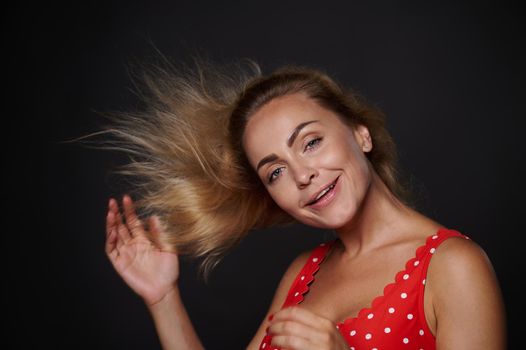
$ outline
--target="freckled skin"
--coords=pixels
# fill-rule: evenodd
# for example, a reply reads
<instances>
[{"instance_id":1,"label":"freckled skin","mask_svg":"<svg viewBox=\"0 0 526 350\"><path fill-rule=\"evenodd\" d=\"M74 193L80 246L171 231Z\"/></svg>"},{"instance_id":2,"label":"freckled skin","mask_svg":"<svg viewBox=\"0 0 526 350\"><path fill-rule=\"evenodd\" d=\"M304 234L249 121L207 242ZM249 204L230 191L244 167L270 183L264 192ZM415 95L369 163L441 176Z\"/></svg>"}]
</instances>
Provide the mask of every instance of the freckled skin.
<instances>
[{"instance_id":1,"label":"freckled skin","mask_svg":"<svg viewBox=\"0 0 526 350\"><path fill-rule=\"evenodd\" d=\"M258 173L269 193L277 204L296 219L306 224L322 228L333 229L341 227L352 219L365 196L371 182L371 173L368 162L361 147L369 138L368 130L362 126L352 128L347 125L333 112L321 106L315 101L302 94L294 94L274 99L265 105L252 116L246 126L243 142L248 159L254 168L261 159L270 154L276 154L279 159L261 166ZM338 178L338 192L329 206L318 210L305 205L310 198ZM291 148L287 144L287 140L294 129L300 124L313 120L317 121L302 128ZM269 184L269 177L277 169L274 181ZM318 143L317 138L322 138Z\"/></svg>"}]
</instances>

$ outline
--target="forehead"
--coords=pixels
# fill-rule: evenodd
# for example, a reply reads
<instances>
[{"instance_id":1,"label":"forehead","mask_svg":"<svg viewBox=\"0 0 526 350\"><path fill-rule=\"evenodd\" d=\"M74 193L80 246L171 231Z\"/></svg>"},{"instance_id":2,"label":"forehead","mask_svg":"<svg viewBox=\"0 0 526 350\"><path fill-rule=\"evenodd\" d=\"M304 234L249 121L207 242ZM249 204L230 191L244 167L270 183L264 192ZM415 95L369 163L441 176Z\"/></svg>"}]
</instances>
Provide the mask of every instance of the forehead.
<instances>
[{"instance_id":1,"label":"forehead","mask_svg":"<svg viewBox=\"0 0 526 350\"><path fill-rule=\"evenodd\" d=\"M244 134L243 143L246 146L258 141L261 137L266 138L272 135L278 138L284 133L289 133L300 123L316 118L320 115L320 112L325 112L323 108L314 101L303 94L293 94L275 98L264 105L252 115L247 123Z\"/></svg>"},{"instance_id":2,"label":"forehead","mask_svg":"<svg viewBox=\"0 0 526 350\"><path fill-rule=\"evenodd\" d=\"M331 114L328 110L319 105L316 101L301 93L298 93L275 98L264 105L251 116L247 124L246 129L257 129L257 126L274 127L291 125L299 121L303 121L307 118L324 114Z\"/></svg>"},{"instance_id":3,"label":"forehead","mask_svg":"<svg viewBox=\"0 0 526 350\"><path fill-rule=\"evenodd\" d=\"M298 93L276 98L264 105L252 115L247 123L243 137L243 145L249 159L252 163L255 158L259 158L267 155L273 151L273 147L286 145L287 139L295 128L301 123L316 120L318 124L329 127L332 126L341 127L343 124L335 113L322 106L314 100L304 94Z\"/></svg>"}]
</instances>

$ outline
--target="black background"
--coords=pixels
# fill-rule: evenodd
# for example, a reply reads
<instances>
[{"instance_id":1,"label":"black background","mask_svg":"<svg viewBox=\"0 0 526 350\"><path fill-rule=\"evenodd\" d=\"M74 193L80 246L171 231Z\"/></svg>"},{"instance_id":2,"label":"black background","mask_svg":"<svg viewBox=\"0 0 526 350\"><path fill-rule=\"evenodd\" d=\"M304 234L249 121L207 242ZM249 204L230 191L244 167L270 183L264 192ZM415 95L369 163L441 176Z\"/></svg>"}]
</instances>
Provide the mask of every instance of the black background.
<instances>
[{"instance_id":1,"label":"black background","mask_svg":"<svg viewBox=\"0 0 526 350\"><path fill-rule=\"evenodd\" d=\"M403 168L409 176L422 211L443 224L469 235L486 250L498 274L507 306L510 348L516 348L523 323L519 287L524 279L522 237L524 233L524 156L525 16L519 2L487 1L466 2L454 1L315 1L250 2L246 1L95 1L61 4L50 2L23 2L4 9L2 25L4 70L2 115L5 231L2 248L4 320L8 322L6 340L15 349L40 347L114 349L151 349L160 348L149 314L139 298L117 276L103 253L105 211L109 196L120 196L126 188L109 173L126 160L120 155L60 142L97 130L102 120L96 111L133 110L137 105L126 66L131 61L149 60L157 49L177 61L186 59L189 53L201 52L215 61L226 62L247 57L258 61L266 73L282 64L296 63L321 68L346 85L357 89L386 112L390 129L398 145ZM295 225L293 229L256 230L213 272L208 286L196 278L195 264L184 260L180 285L186 305L205 346L211 349L239 349L247 346L268 306L279 279L293 257L328 237L328 233Z\"/></svg>"}]
</instances>

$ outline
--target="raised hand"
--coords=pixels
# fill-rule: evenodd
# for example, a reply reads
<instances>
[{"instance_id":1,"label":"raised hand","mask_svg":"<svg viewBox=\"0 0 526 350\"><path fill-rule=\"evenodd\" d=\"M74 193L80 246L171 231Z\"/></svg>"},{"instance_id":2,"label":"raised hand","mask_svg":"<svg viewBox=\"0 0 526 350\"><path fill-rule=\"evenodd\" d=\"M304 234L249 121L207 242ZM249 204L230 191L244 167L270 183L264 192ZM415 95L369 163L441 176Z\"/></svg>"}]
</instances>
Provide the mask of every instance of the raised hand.
<instances>
[{"instance_id":1,"label":"raised hand","mask_svg":"<svg viewBox=\"0 0 526 350\"><path fill-rule=\"evenodd\" d=\"M336 327L333 322L317 315L301 307L291 307L280 310L273 315L268 331L272 338L271 346L275 347L279 347L283 349L298 350L308 350L312 349L321 350L347 350L348 346Z\"/></svg>"},{"instance_id":2,"label":"raised hand","mask_svg":"<svg viewBox=\"0 0 526 350\"><path fill-rule=\"evenodd\" d=\"M127 284L150 306L159 302L175 287L179 276L179 265L177 253L164 251L150 240L143 224L137 216L130 196L123 196L124 222L115 199L110 199L106 223L106 240L105 251L115 269ZM152 238L158 237L161 233L160 224L157 217L153 216L148 219L148 232Z\"/></svg>"}]
</instances>

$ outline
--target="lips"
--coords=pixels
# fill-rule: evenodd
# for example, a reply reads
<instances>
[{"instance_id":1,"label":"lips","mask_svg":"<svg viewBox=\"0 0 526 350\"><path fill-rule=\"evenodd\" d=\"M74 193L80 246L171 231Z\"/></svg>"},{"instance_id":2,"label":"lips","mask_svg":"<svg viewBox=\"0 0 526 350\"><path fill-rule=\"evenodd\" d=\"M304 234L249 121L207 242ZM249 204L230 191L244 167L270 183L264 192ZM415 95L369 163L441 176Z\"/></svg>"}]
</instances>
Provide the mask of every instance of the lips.
<instances>
[{"instance_id":1,"label":"lips","mask_svg":"<svg viewBox=\"0 0 526 350\"><path fill-rule=\"evenodd\" d=\"M312 196L306 204L305 206L313 205L329 193L331 192L331 191L335 186L339 178L339 177L332 182L326 186L325 186L319 191Z\"/></svg>"}]
</instances>

